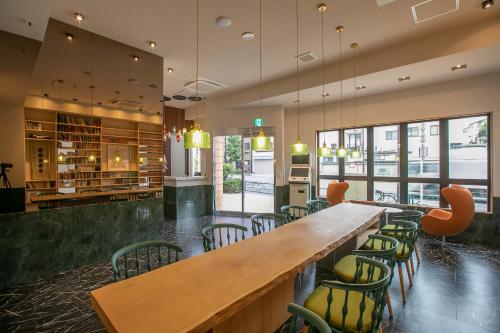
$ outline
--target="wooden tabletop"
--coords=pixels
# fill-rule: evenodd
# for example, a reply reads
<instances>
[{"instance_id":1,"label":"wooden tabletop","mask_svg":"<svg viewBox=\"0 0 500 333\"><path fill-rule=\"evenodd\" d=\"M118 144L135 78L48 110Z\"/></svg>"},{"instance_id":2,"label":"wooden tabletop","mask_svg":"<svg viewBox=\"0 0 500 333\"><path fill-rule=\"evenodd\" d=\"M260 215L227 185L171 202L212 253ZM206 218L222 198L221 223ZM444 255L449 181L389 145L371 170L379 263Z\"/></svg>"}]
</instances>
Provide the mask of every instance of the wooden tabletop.
<instances>
[{"instance_id":1,"label":"wooden tabletop","mask_svg":"<svg viewBox=\"0 0 500 333\"><path fill-rule=\"evenodd\" d=\"M93 197L118 195L135 194L146 193L159 192L164 190L160 187L156 188L130 189L124 190L102 191L75 193L67 193L49 194L41 196L32 196L31 199L32 202L55 201L61 200L72 199L92 198Z\"/></svg>"},{"instance_id":2,"label":"wooden tabletop","mask_svg":"<svg viewBox=\"0 0 500 333\"><path fill-rule=\"evenodd\" d=\"M321 259L348 240L377 223L386 208L348 203L342 203L283 226L272 231L211 252L196 256L133 278L109 285L91 292L93 306L109 331L124 332L205 332L230 317L286 279L292 277L310 263Z\"/></svg>"}]
</instances>

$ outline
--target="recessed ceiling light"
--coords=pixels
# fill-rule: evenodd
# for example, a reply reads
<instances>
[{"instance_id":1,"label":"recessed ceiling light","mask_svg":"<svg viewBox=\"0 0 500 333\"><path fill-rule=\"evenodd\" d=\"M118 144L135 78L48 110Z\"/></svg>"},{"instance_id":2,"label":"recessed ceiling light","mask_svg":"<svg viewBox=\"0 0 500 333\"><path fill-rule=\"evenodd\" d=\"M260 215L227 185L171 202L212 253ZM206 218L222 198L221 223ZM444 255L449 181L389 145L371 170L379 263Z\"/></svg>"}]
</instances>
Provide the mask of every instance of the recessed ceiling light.
<instances>
[{"instance_id":1,"label":"recessed ceiling light","mask_svg":"<svg viewBox=\"0 0 500 333\"><path fill-rule=\"evenodd\" d=\"M329 93L325 93L320 95L323 97L328 97L331 95Z\"/></svg>"},{"instance_id":2,"label":"recessed ceiling light","mask_svg":"<svg viewBox=\"0 0 500 333\"><path fill-rule=\"evenodd\" d=\"M77 102L78 101L77 98L73 98L73 102Z\"/></svg>"},{"instance_id":3,"label":"recessed ceiling light","mask_svg":"<svg viewBox=\"0 0 500 333\"><path fill-rule=\"evenodd\" d=\"M171 74L174 72L174 69L170 67L167 69L167 71L170 75Z\"/></svg>"},{"instance_id":4,"label":"recessed ceiling light","mask_svg":"<svg viewBox=\"0 0 500 333\"><path fill-rule=\"evenodd\" d=\"M202 98L198 96L191 96L188 98L190 101L197 102L202 100Z\"/></svg>"},{"instance_id":5,"label":"recessed ceiling light","mask_svg":"<svg viewBox=\"0 0 500 333\"><path fill-rule=\"evenodd\" d=\"M85 18L83 14L81 13L74 13L74 17L76 21L77 20L79 22L83 22Z\"/></svg>"},{"instance_id":6,"label":"recessed ceiling light","mask_svg":"<svg viewBox=\"0 0 500 333\"><path fill-rule=\"evenodd\" d=\"M400 82L406 81L411 79L411 77L409 76L401 76L403 77L399 77L398 80Z\"/></svg>"},{"instance_id":7,"label":"recessed ceiling light","mask_svg":"<svg viewBox=\"0 0 500 333\"><path fill-rule=\"evenodd\" d=\"M101 105L102 105L102 102L99 102L96 104Z\"/></svg>"},{"instance_id":8,"label":"recessed ceiling light","mask_svg":"<svg viewBox=\"0 0 500 333\"><path fill-rule=\"evenodd\" d=\"M149 87L155 89L157 88L157 85L155 84L150 84Z\"/></svg>"},{"instance_id":9,"label":"recessed ceiling light","mask_svg":"<svg viewBox=\"0 0 500 333\"><path fill-rule=\"evenodd\" d=\"M360 90L368 88L364 85L360 85L355 88L358 90Z\"/></svg>"},{"instance_id":10,"label":"recessed ceiling light","mask_svg":"<svg viewBox=\"0 0 500 333\"><path fill-rule=\"evenodd\" d=\"M132 55L132 57L133 61L138 62L140 58L138 58L140 57L136 55Z\"/></svg>"},{"instance_id":11,"label":"recessed ceiling light","mask_svg":"<svg viewBox=\"0 0 500 333\"><path fill-rule=\"evenodd\" d=\"M454 71L455 71L467 68L467 64L461 64L451 67L451 70Z\"/></svg>"},{"instance_id":12,"label":"recessed ceiling light","mask_svg":"<svg viewBox=\"0 0 500 333\"><path fill-rule=\"evenodd\" d=\"M152 48L156 48L157 45L155 41L149 41L148 43L151 49Z\"/></svg>"},{"instance_id":13,"label":"recessed ceiling light","mask_svg":"<svg viewBox=\"0 0 500 333\"><path fill-rule=\"evenodd\" d=\"M487 9L491 8L494 4L494 0L487 0L482 2L482 7L483 9Z\"/></svg>"},{"instance_id":14,"label":"recessed ceiling light","mask_svg":"<svg viewBox=\"0 0 500 333\"><path fill-rule=\"evenodd\" d=\"M255 36L252 32L244 32L243 34L242 32L241 38L244 40L253 40Z\"/></svg>"},{"instance_id":15,"label":"recessed ceiling light","mask_svg":"<svg viewBox=\"0 0 500 333\"><path fill-rule=\"evenodd\" d=\"M174 95L172 98L176 100L186 100L187 98L186 96L182 95Z\"/></svg>"},{"instance_id":16,"label":"recessed ceiling light","mask_svg":"<svg viewBox=\"0 0 500 333\"><path fill-rule=\"evenodd\" d=\"M219 16L221 17L217 17L216 20L217 25L221 28L227 28L231 26L232 22L233 21L229 18L224 16Z\"/></svg>"},{"instance_id":17,"label":"recessed ceiling light","mask_svg":"<svg viewBox=\"0 0 500 333\"><path fill-rule=\"evenodd\" d=\"M65 33L66 39L70 41L72 41L74 39L74 35L70 33Z\"/></svg>"},{"instance_id":18,"label":"recessed ceiling light","mask_svg":"<svg viewBox=\"0 0 500 333\"><path fill-rule=\"evenodd\" d=\"M297 99L295 99L294 98L293 103L297 103L300 101Z\"/></svg>"},{"instance_id":19,"label":"recessed ceiling light","mask_svg":"<svg viewBox=\"0 0 500 333\"><path fill-rule=\"evenodd\" d=\"M171 101L171 97L165 96L163 98L164 101Z\"/></svg>"}]
</instances>

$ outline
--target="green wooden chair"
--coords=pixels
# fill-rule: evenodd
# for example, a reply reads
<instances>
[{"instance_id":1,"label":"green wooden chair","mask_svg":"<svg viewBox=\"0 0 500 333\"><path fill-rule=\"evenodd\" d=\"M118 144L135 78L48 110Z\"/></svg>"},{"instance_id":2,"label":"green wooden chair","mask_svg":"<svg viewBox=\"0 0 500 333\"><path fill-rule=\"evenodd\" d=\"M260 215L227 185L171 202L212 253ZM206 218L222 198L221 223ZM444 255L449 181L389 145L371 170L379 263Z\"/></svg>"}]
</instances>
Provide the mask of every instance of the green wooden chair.
<instances>
[{"instance_id":1,"label":"green wooden chair","mask_svg":"<svg viewBox=\"0 0 500 333\"><path fill-rule=\"evenodd\" d=\"M418 264L421 264L419 252L417 244L418 240L418 237L422 234L421 229L421 221L424 214L423 212L415 210L403 210L402 212L394 214L391 219L395 220L399 220L410 221L418 224L418 229L417 238L415 241L414 251ZM389 224L381 229L387 230L391 230L395 225ZM411 257L410 263L413 275L414 273L414 269L413 260Z\"/></svg>"},{"instance_id":2,"label":"green wooden chair","mask_svg":"<svg viewBox=\"0 0 500 333\"><path fill-rule=\"evenodd\" d=\"M266 213L264 214L256 214L251 216L252 228L253 235L256 236L260 234L281 226L287 223L286 218L280 214Z\"/></svg>"},{"instance_id":3,"label":"green wooden chair","mask_svg":"<svg viewBox=\"0 0 500 333\"><path fill-rule=\"evenodd\" d=\"M307 207L288 205L281 207L281 214L285 216L287 222L291 222L299 219L308 215L309 213L308 209Z\"/></svg>"},{"instance_id":4,"label":"green wooden chair","mask_svg":"<svg viewBox=\"0 0 500 333\"><path fill-rule=\"evenodd\" d=\"M336 263L334 267L334 276L344 282L360 283L366 283L368 280L368 276L367 271L364 271L362 275L356 275L356 256L363 256L379 260L384 263L390 268L391 274L389 285L394 275L394 269L396 262L396 253L400 242L397 239L387 236L376 234L374 235L369 235L369 239L367 243L378 241L380 242L380 249L361 249L352 251L352 254L346 256ZM387 289L385 297L390 317L393 318L393 313L389 290Z\"/></svg>"},{"instance_id":5,"label":"green wooden chair","mask_svg":"<svg viewBox=\"0 0 500 333\"><path fill-rule=\"evenodd\" d=\"M221 248L225 245L230 245L232 239L236 244L240 239L244 241L245 237L245 233L249 230L245 227L237 224L225 223L219 223L203 228L202 231L203 244L205 252L208 252L217 248L217 243ZM240 233L240 238L238 236L238 230ZM224 237L227 240L224 243Z\"/></svg>"},{"instance_id":6,"label":"green wooden chair","mask_svg":"<svg viewBox=\"0 0 500 333\"><path fill-rule=\"evenodd\" d=\"M352 332L373 333L378 331L382 321L383 313L385 306L385 295L390 279L390 267L380 261L366 257L360 256L356 256L355 260L356 264L355 276L366 276L366 282L350 283L342 282L337 280L327 281L322 281L320 285L309 295L305 302L304 307L310 310L323 318L331 327L331 332Z\"/></svg>"},{"instance_id":7,"label":"green wooden chair","mask_svg":"<svg viewBox=\"0 0 500 333\"><path fill-rule=\"evenodd\" d=\"M320 211L329 207L329 203L325 200L310 200L306 202L309 213L310 214L312 214Z\"/></svg>"},{"instance_id":8,"label":"green wooden chair","mask_svg":"<svg viewBox=\"0 0 500 333\"><path fill-rule=\"evenodd\" d=\"M415 223L410 221L392 220L390 224L395 225L388 230L381 229L381 234L395 238L400 242L396 253L396 260L400 281L403 303L406 303L406 295L404 279L402 268L402 263L405 264L409 282L410 288L413 286L413 282L409 264L410 259L413 253L415 241L417 236L418 225ZM382 249L382 243L378 240L370 240L361 247L364 249Z\"/></svg>"},{"instance_id":9,"label":"green wooden chair","mask_svg":"<svg viewBox=\"0 0 500 333\"><path fill-rule=\"evenodd\" d=\"M164 264L170 264L179 261L179 252L183 252L179 246L160 240L155 240L151 241L140 242L128 245L118 250L112 255L111 260L114 278L115 282L121 280L123 274L123 278L127 279L133 275L131 273L135 272L135 277L145 271L151 271L154 265L160 267ZM141 270L141 266L145 265L145 269Z\"/></svg>"},{"instance_id":10,"label":"green wooden chair","mask_svg":"<svg viewBox=\"0 0 500 333\"><path fill-rule=\"evenodd\" d=\"M289 328L288 333L298 333L297 320L300 316L307 324L308 330L305 332L312 333L330 333L332 332L327 322L325 321L319 316L313 312L305 308L291 302L288 306L288 312L293 315L290 324Z\"/></svg>"}]
</instances>

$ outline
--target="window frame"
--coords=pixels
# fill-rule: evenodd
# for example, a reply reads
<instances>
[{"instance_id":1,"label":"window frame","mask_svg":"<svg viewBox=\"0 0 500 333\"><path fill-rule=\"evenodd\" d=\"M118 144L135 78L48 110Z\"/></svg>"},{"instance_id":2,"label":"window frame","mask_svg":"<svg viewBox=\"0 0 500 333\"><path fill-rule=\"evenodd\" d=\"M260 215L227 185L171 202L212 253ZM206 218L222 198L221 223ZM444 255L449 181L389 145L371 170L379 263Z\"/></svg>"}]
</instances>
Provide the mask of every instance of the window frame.
<instances>
[{"instance_id":1,"label":"window frame","mask_svg":"<svg viewBox=\"0 0 500 333\"><path fill-rule=\"evenodd\" d=\"M344 145L345 130L360 129L367 128L367 175L345 175L345 158L339 159L339 175L320 175L320 158L316 156L316 195L320 198L320 180L330 180L347 181L352 180L367 181L367 201L374 201L374 182L394 182L399 183L400 196L399 198L399 204L409 204L408 197L408 183L422 183L439 184L439 191L452 184L465 185L478 185L487 186L488 195L486 212L491 212L492 188L491 182L492 144L491 140L492 134L492 120L491 113L482 113L465 115L407 121L403 122L385 123L367 126L362 126L338 128L334 128L322 130L316 130L316 146L323 143L319 142L320 133L333 131L337 131L339 138L339 145ZM457 179L449 177L449 121L455 119L460 119L481 116L485 116L488 122L487 145L487 179ZM408 125L416 122L439 121L439 135L440 153L439 166L440 176L437 178L430 178L408 177ZM399 177L374 176L374 161L373 157L374 143L374 128L389 125L399 125L399 142L400 146ZM449 207L445 199L440 194L440 199L439 208L445 208Z\"/></svg>"}]
</instances>

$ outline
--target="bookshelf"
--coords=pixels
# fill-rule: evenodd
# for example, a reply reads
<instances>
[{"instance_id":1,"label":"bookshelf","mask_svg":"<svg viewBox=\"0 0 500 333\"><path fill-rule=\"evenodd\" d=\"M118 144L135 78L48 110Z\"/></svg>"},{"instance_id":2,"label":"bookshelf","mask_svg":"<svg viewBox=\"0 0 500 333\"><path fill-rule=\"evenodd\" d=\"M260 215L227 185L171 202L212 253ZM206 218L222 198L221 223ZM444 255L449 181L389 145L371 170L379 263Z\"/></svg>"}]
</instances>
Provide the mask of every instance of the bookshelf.
<instances>
[{"instance_id":1,"label":"bookshelf","mask_svg":"<svg viewBox=\"0 0 500 333\"><path fill-rule=\"evenodd\" d=\"M163 171L162 125L136 122L127 120L95 117L45 110L25 108L25 126L26 204L30 204L33 196L39 197L51 194L70 194L75 195L86 193L86 198L93 192L102 192L158 188L162 187Z\"/></svg>"}]
</instances>

